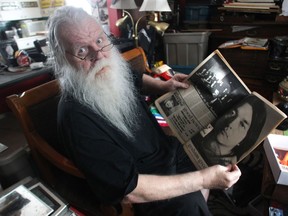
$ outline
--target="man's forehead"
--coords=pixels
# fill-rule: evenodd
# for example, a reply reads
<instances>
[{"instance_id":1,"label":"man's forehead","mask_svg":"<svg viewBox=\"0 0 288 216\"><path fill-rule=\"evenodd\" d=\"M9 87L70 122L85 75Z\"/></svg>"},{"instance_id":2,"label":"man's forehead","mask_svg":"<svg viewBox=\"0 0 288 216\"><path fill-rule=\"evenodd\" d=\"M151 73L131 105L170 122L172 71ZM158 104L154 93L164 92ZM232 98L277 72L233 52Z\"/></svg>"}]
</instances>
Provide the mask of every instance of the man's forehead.
<instances>
[{"instance_id":1,"label":"man's forehead","mask_svg":"<svg viewBox=\"0 0 288 216\"><path fill-rule=\"evenodd\" d=\"M93 38L93 39L103 34L103 31L101 26L94 20L88 20L90 21L83 22L83 21L73 25L74 24L63 25L61 28L61 37L67 41L68 42L78 42L80 43L90 39Z\"/></svg>"}]
</instances>

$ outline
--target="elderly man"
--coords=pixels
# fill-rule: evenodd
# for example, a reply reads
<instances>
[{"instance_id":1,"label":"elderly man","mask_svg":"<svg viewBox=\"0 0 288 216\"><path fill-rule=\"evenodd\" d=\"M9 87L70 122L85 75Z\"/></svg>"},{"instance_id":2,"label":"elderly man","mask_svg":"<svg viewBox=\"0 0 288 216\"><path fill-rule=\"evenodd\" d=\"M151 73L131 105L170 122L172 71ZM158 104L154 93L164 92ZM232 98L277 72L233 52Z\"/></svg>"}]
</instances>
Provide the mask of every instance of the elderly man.
<instances>
[{"instance_id":1,"label":"elderly man","mask_svg":"<svg viewBox=\"0 0 288 216\"><path fill-rule=\"evenodd\" d=\"M55 60L55 70L61 84L62 96L59 106L58 126L61 142L65 145L68 155L85 175L90 186L99 202L113 204L121 202L128 202L133 204L136 215L174 215L210 215L209 211L201 190L216 188L223 189L231 187L239 178L241 173L236 165L230 165L226 167L218 165L202 170L196 171L179 143L165 135L151 114L142 98L141 93L148 94L152 92L160 94L179 88L187 88L187 84L183 81L187 75L177 75L171 80L164 82L132 71L111 43L98 22L81 9L70 7L61 7L48 21L49 41Z\"/></svg>"}]
</instances>

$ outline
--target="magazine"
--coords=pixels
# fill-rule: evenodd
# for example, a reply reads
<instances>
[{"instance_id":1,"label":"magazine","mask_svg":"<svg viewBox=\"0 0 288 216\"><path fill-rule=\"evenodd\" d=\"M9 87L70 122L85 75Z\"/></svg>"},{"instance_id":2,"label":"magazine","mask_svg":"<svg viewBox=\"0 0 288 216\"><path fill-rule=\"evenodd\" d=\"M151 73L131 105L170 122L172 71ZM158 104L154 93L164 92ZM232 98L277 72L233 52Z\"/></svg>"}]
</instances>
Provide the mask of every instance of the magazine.
<instances>
[{"instance_id":1,"label":"magazine","mask_svg":"<svg viewBox=\"0 0 288 216\"><path fill-rule=\"evenodd\" d=\"M230 163L238 163L244 158L264 140L268 134L280 124L287 116L270 102L256 92L251 92L224 58L218 49L212 53L198 66L188 75L187 80L190 84L189 89L179 89L168 93L162 96L155 101L156 107L166 120L174 134L183 145L186 152L197 168L201 169L216 164L226 165Z\"/></svg>"},{"instance_id":2,"label":"magazine","mask_svg":"<svg viewBox=\"0 0 288 216\"><path fill-rule=\"evenodd\" d=\"M34 215L41 216L47 216L54 211L54 210L36 196L24 186L22 185L21 185L16 188L6 195L0 198L0 215L9 215L30 216Z\"/></svg>"}]
</instances>

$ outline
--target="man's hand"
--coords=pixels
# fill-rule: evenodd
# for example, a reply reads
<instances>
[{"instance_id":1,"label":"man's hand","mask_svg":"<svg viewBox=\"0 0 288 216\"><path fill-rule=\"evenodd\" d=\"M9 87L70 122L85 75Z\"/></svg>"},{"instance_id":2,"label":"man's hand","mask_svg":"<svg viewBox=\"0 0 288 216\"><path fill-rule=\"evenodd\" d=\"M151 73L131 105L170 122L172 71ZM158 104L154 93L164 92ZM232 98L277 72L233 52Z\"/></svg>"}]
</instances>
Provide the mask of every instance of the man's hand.
<instances>
[{"instance_id":1,"label":"man's hand","mask_svg":"<svg viewBox=\"0 0 288 216\"><path fill-rule=\"evenodd\" d=\"M143 93L145 93L149 95L152 94L161 95L174 90L178 88L188 88L189 86L189 84L188 83L184 81L187 77L188 75L178 73L180 74L175 74L170 80L166 81L156 79L148 75L144 74L143 77L143 90L142 88Z\"/></svg>"},{"instance_id":2,"label":"man's hand","mask_svg":"<svg viewBox=\"0 0 288 216\"><path fill-rule=\"evenodd\" d=\"M187 77L189 75L179 73L177 74L176 74L169 80L164 83L166 84L163 84L163 90L167 92L175 90L178 88L184 88L184 89L189 87L189 85L188 83L184 81Z\"/></svg>"},{"instance_id":3,"label":"man's hand","mask_svg":"<svg viewBox=\"0 0 288 216\"><path fill-rule=\"evenodd\" d=\"M201 170L203 178L203 187L207 189L227 189L234 185L239 179L241 175L241 172L237 165L227 165L229 166L214 165L214 166Z\"/></svg>"}]
</instances>

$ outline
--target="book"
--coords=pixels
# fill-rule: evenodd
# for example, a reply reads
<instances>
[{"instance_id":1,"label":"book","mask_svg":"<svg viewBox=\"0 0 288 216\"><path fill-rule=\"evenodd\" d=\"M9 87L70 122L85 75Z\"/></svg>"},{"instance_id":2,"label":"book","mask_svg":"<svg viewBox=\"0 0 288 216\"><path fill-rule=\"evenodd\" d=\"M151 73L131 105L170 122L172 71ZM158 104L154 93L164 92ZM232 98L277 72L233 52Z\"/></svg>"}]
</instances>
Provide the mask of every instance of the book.
<instances>
[{"instance_id":1,"label":"book","mask_svg":"<svg viewBox=\"0 0 288 216\"><path fill-rule=\"evenodd\" d=\"M228 2L223 4L224 7L239 8L248 9L246 8L255 9L279 9L279 6L274 3L276 2L264 2L266 3L258 2L259 3L251 2Z\"/></svg>"},{"instance_id":2,"label":"book","mask_svg":"<svg viewBox=\"0 0 288 216\"><path fill-rule=\"evenodd\" d=\"M191 85L186 89L180 89L167 93L160 97L155 101L155 105L168 124L174 134L182 144L189 157L198 169L202 169L215 164L219 164L226 165L231 163L236 164L242 160L262 142L272 130L276 128L287 116L273 104L262 96L255 92L251 92L222 55L219 50L215 50L199 65L189 74L186 80Z\"/></svg>"},{"instance_id":3,"label":"book","mask_svg":"<svg viewBox=\"0 0 288 216\"><path fill-rule=\"evenodd\" d=\"M224 4L222 5L226 8L233 8L248 9L260 9L264 10L275 9L279 9L279 6L274 6L258 5L236 5L232 3L227 3L229 4Z\"/></svg>"},{"instance_id":4,"label":"book","mask_svg":"<svg viewBox=\"0 0 288 216\"><path fill-rule=\"evenodd\" d=\"M253 7L255 8L249 7L251 8L235 7L226 7L222 6L224 7L218 7L218 10L230 12L238 12L255 13L266 14L275 13L280 14L281 12L280 6L279 8L257 8Z\"/></svg>"},{"instance_id":5,"label":"book","mask_svg":"<svg viewBox=\"0 0 288 216\"><path fill-rule=\"evenodd\" d=\"M276 6L275 2L266 2L262 3L262 2L257 3L253 2L228 2L230 3L225 3L222 5L226 5L230 4L228 5L243 6L252 6L250 7L257 6L255 7L260 6Z\"/></svg>"},{"instance_id":6,"label":"book","mask_svg":"<svg viewBox=\"0 0 288 216\"><path fill-rule=\"evenodd\" d=\"M6 195L0 198L0 215L14 215L29 216L33 215L42 216L46 216L51 215L49 214L53 212L53 209L46 204L30 191L24 186L20 185Z\"/></svg>"},{"instance_id":7,"label":"book","mask_svg":"<svg viewBox=\"0 0 288 216\"><path fill-rule=\"evenodd\" d=\"M271 3L276 2L278 1L272 0L237 0L237 2L253 3Z\"/></svg>"}]
</instances>

